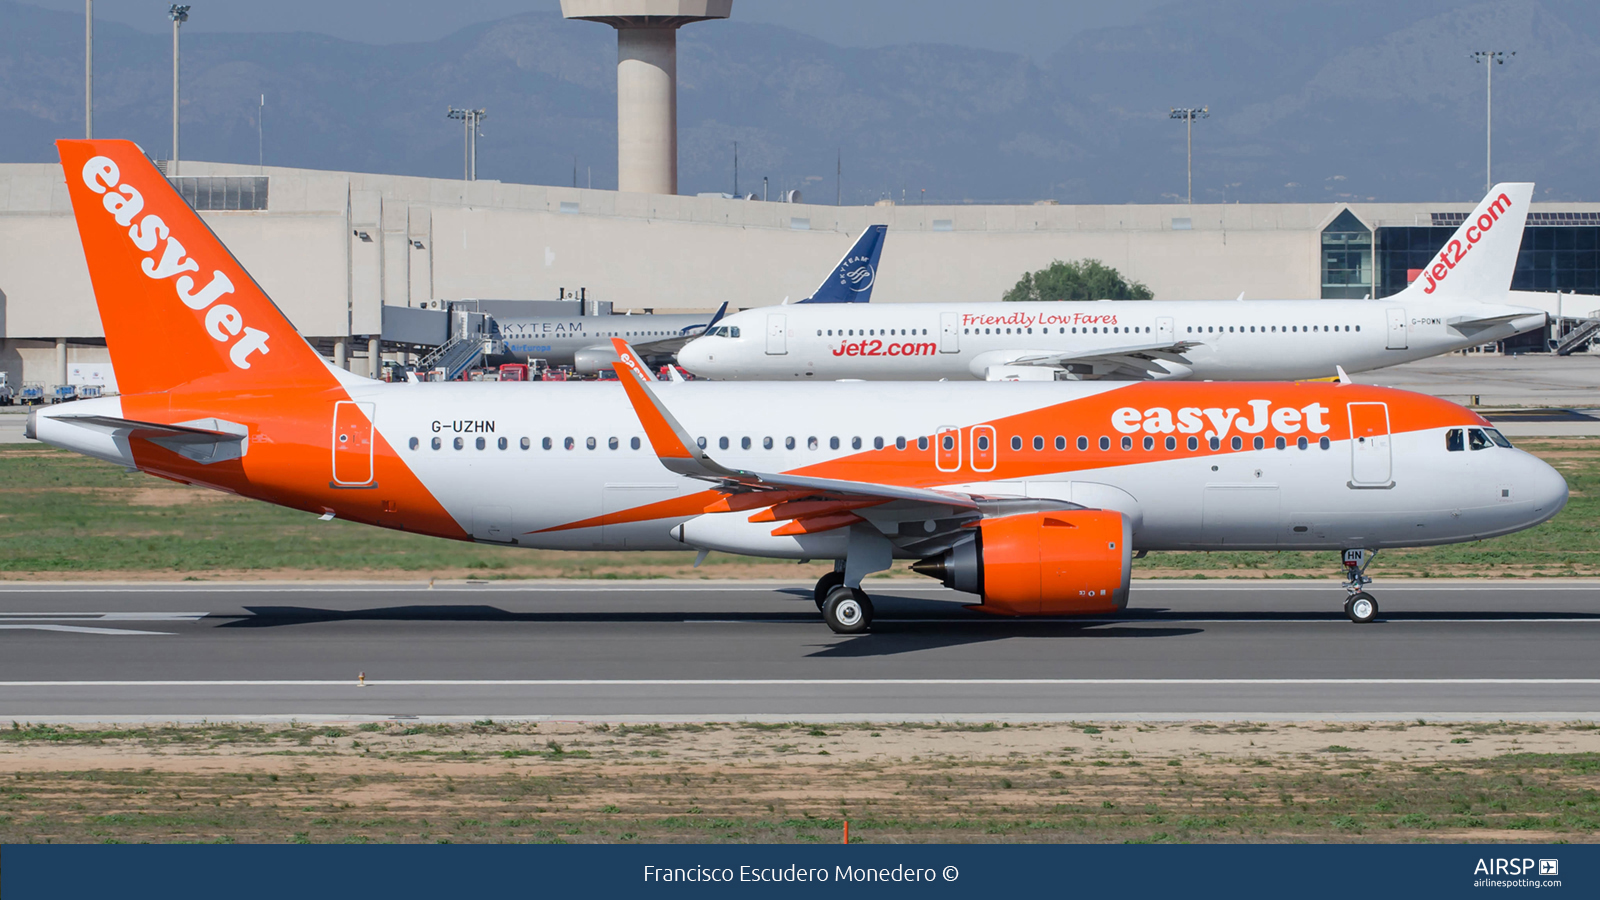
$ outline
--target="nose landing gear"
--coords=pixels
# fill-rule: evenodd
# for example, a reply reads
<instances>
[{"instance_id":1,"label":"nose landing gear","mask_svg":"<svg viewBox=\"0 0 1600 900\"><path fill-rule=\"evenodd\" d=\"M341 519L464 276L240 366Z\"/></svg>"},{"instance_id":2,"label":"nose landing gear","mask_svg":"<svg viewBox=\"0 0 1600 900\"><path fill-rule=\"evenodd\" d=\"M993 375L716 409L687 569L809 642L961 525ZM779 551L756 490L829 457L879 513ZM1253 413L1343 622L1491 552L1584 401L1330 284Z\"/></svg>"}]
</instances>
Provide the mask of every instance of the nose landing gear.
<instances>
[{"instance_id":1,"label":"nose landing gear","mask_svg":"<svg viewBox=\"0 0 1600 900\"><path fill-rule=\"evenodd\" d=\"M1376 555L1376 550L1370 552L1362 549L1351 549L1344 551L1343 560L1347 575L1344 585L1348 595L1344 605L1344 611L1351 621L1358 624L1370 623L1378 616L1378 604L1375 598L1363 588L1373 580L1364 573Z\"/></svg>"}]
</instances>

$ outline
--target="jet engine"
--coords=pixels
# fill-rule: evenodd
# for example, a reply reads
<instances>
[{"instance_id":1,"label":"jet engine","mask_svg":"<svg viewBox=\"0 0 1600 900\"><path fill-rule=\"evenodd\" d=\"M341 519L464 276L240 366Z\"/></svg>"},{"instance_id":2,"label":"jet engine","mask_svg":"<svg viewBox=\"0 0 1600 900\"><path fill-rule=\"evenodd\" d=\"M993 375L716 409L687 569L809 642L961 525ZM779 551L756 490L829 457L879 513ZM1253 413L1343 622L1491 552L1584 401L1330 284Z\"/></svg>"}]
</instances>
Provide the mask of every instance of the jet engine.
<instances>
[{"instance_id":1,"label":"jet engine","mask_svg":"<svg viewBox=\"0 0 1600 900\"><path fill-rule=\"evenodd\" d=\"M580 348L574 355L574 367L580 374L593 375L602 372L610 372L612 363L619 361L620 357L611 346L597 346Z\"/></svg>"},{"instance_id":2,"label":"jet engine","mask_svg":"<svg viewBox=\"0 0 1600 900\"><path fill-rule=\"evenodd\" d=\"M982 596L980 609L1004 615L1053 615L1109 612L1125 608L1131 574L1131 524L1123 514L1112 510L1075 509L1014 515L981 520L973 534L943 553L923 559L912 566L913 570L940 580L949 588Z\"/></svg>"}]
</instances>

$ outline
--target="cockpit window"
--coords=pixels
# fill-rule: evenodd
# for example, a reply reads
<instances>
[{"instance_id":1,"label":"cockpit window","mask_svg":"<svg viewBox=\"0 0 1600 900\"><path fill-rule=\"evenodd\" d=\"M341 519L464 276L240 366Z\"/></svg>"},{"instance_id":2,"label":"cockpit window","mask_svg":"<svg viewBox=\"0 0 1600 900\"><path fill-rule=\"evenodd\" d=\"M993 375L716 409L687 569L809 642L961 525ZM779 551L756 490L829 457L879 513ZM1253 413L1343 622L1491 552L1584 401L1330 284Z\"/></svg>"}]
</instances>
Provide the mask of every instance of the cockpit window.
<instances>
[{"instance_id":1,"label":"cockpit window","mask_svg":"<svg viewBox=\"0 0 1600 900\"><path fill-rule=\"evenodd\" d=\"M1512 444L1503 434L1496 429L1484 429L1492 441L1498 446L1505 448L1511 448Z\"/></svg>"},{"instance_id":2,"label":"cockpit window","mask_svg":"<svg viewBox=\"0 0 1600 900\"><path fill-rule=\"evenodd\" d=\"M1473 428L1469 430L1468 438L1470 450L1476 451L1489 448L1493 443L1483 429Z\"/></svg>"},{"instance_id":3,"label":"cockpit window","mask_svg":"<svg viewBox=\"0 0 1600 900\"><path fill-rule=\"evenodd\" d=\"M1460 452L1465 450L1465 434L1463 429L1458 428L1447 431L1446 438L1446 447L1448 452Z\"/></svg>"},{"instance_id":4,"label":"cockpit window","mask_svg":"<svg viewBox=\"0 0 1600 900\"><path fill-rule=\"evenodd\" d=\"M740 337L740 328L737 326L721 326L709 332L712 336L734 338L736 339Z\"/></svg>"}]
</instances>

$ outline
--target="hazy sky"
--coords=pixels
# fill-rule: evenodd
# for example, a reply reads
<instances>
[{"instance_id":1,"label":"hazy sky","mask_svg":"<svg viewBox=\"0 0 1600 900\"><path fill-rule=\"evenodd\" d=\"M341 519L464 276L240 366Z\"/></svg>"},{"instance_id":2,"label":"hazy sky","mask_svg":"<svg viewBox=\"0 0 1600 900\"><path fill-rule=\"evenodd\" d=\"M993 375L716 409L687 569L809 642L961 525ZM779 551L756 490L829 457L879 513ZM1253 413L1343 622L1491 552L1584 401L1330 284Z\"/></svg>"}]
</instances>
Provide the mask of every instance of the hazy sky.
<instances>
[{"instance_id":1,"label":"hazy sky","mask_svg":"<svg viewBox=\"0 0 1600 900\"><path fill-rule=\"evenodd\" d=\"M782 25L841 46L864 47L920 42L944 43L1046 56L1079 30L1133 22L1143 13L1171 0L976 0L734 0L733 17L743 21ZM190 0L191 18L184 28L193 31L255 32L314 31L345 39L381 44L433 40L466 26L531 10L558 12L559 0L359 0ZM111 21L154 32L167 30L169 0L100 0L95 9L96 21ZM84 0L23 0L43 8L82 13Z\"/></svg>"}]
</instances>

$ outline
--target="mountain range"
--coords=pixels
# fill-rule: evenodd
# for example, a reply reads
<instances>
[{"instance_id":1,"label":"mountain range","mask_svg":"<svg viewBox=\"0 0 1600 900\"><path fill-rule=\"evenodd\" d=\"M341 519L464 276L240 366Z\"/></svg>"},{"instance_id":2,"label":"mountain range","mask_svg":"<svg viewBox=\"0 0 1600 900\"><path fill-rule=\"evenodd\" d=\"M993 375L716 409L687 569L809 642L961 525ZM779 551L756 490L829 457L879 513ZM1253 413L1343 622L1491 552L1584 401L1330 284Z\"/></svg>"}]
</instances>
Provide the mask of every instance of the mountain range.
<instances>
[{"instance_id":1,"label":"mountain range","mask_svg":"<svg viewBox=\"0 0 1600 900\"><path fill-rule=\"evenodd\" d=\"M1476 200L1484 188L1485 66L1470 59L1473 50L1517 51L1494 75L1494 177L1539 182L1538 200L1600 199L1595 153L1600 141L1600 6L1588 0L1509 0L1471 4L1438 0L1350 0L1291 5L1273 0L1200 0L1156 8L1133 25L1080 30L1045 59L950 45L912 44L869 49L841 47L782 27L731 20L690 25L679 33L680 191L733 191L736 141L741 192L799 188L808 202L1021 202L1106 203L1171 201L1185 194L1184 124L1168 117L1172 106L1208 106L1210 116L1194 123L1194 199L1198 202L1267 202ZM194 33L182 37L182 156L252 165L258 158L258 97L266 95L259 154L268 165L449 177L462 173L462 129L444 115L451 104L488 110L479 144L478 176L523 183L615 187L615 37L611 27L529 13L469 27L427 43L371 45L310 33ZM83 17L0 0L0 162L52 161L52 140L83 135ZM95 133L134 139L155 157L170 153L171 39L107 22L96 22Z\"/></svg>"}]
</instances>

